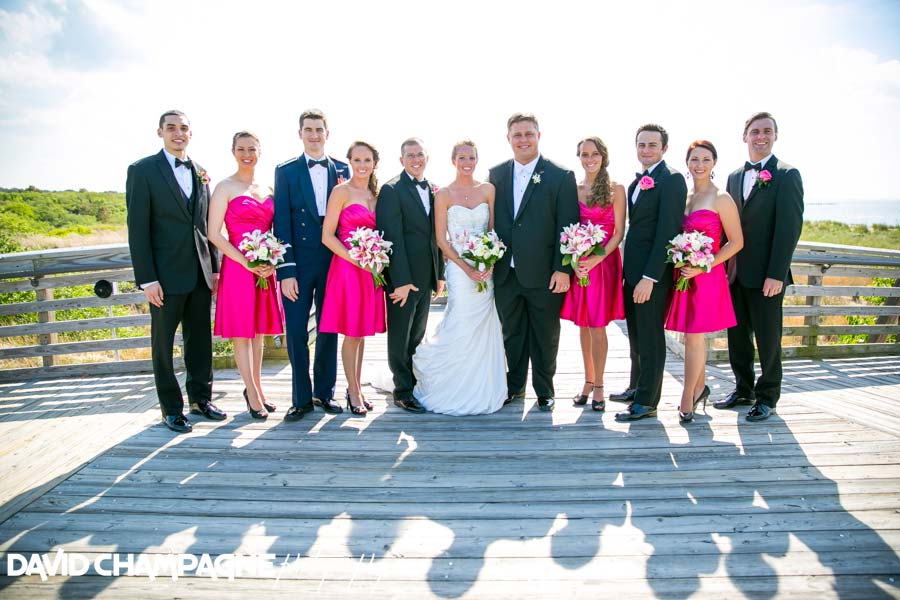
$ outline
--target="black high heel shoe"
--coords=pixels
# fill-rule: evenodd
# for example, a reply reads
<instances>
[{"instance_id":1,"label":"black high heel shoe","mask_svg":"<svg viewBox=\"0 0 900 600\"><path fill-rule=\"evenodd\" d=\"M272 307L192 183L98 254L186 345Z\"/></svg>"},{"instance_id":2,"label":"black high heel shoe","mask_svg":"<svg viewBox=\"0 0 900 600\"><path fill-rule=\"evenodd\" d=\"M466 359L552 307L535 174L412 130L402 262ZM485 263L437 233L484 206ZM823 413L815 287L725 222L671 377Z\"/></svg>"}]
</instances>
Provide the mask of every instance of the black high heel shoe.
<instances>
[{"instance_id":1,"label":"black high heel shoe","mask_svg":"<svg viewBox=\"0 0 900 600\"><path fill-rule=\"evenodd\" d=\"M374 405L370 402L362 398L362 404L368 412L374 410ZM348 389L345 395L345 399L349 405L350 402L350 394Z\"/></svg>"},{"instance_id":2,"label":"black high heel shoe","mask_svg":"<svg viewBox=\"0 0 900 600\"><path fill-rule=\"evenodd\" d=\"M277 411L277 406L267 401L263 401L262 404L265 410L269 413ZM243 395L246 401L249 403L247 390L246 387L243 391Z\"/></svg>"},{"instance_id":3,"label":"black high heel shoe","mask_svg":"<svg viewBox=\"0 0 900 600\"><path fill-rule=\"evenodd\" d=\"M591 407L593 411L601 412L605 412L605 401L602 397L602 391L601 392L601 400L592 400ZM603 390L604 386L602 385L594 385L593 390Z\"/></svg>"},{"instance_id":4,"label":"black high heel shoe","mask_svg":"<svg viewBox=\"0 0 900 600\"><path fill-rule=\"evenodd\" d=\"M573 405L578 406L583 406L587 403L588 399L588 394L579 394L573 397ZM590 385L593 389L593 382L589 381L585 381L585 385Z\"/></svg>"},{"instance_id":5,"label":"black high heel shoe","mask_svg":"<svg viewBox=\"0 0 900 600\"><path fill-rule=\"evenodd\" d=\"M692 410L687 413L682 413L679 408L679 419L680 423L685 423L693 421L697 407L702 400L704 411L706 410L706 403L710 393L709 387L705 385L703 390L699 396L693 402Z\"/></svg>"},{"instance_id":6,"label":"black high heel shoe","mask_svg":"<svg viewBox=\"0 0 900 600\"><path fill-rule=\"evenodd\" d=\"M265 409L261 410L254 410L250 405L248 396L246 390L244 392L244 397L247 408L250 415L253 419L263 420L267 419L269 415Z\"/></svg>"},{"instance_id":7,"label":"black high heel shoe","mask_svg":"<svg viewBox=\"0 0 900 600\"><path fill-rule=\"evenodd\" d=\"M364 405L357 406L353 405L350 398L349 392L348 390L346 397L347 408L353 415L360 416L364 416L368 413L368 408Z\"/></svg>"}]
</instances>

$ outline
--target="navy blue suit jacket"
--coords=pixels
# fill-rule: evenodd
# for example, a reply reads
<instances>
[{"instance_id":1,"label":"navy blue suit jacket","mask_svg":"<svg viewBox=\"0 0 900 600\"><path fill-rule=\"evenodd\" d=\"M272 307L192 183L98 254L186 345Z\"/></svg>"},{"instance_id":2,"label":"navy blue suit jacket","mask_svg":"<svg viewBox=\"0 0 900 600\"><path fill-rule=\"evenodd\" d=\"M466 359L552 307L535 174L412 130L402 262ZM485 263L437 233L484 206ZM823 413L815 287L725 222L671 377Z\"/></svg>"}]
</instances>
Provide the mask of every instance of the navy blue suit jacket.
<instances>
[{"instance_id":1,"label":"navy blue suit jacket","mask_svg":"<svg viewBox=\"0 0 900 600\"><path fill-rule=\"evenodd\" d=\"M302 155L278 165L275 171L274 200L275 207L274 218L274 234L281 240L290 245L285 252L285 261L276 270L278 280L299 276L298 272L305 268L327 268L333 253L321 243L323 218L319 216L313 187L305 157ZM328 177L327 194L330 198L333 187L338 184L339 179L346 180L350 179L350 170L346 163L328 157Z\"/></svg>"}]
</instances>

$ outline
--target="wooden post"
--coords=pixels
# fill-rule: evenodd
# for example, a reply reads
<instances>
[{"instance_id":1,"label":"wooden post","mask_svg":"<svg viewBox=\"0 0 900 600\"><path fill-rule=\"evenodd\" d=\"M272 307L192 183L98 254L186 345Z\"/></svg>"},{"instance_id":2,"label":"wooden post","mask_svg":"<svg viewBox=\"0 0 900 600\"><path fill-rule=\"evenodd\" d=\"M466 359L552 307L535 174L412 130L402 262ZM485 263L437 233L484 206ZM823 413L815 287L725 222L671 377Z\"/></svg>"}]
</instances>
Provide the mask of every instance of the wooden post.
<instances>
[{"instance_id":1,"label":"wooden post","mask_svg":"<svg viewBox=\"0 0 900 600\"><path fill-rule=\"evenodd\" d=\"M812 335L802 337L802 346L809 347L815 348L818 344L818 338L815 330ZM804 319L804 325L817 329L819 324L819 315L807 315ZM807 285L814 286L823 286L823 276L819 276L809 275L807 281ZM822 296L806 296L806 306L821 306Z\"/></svg>"},{"instance_id":2,"label":"wooden post","mask_svg":"<svg viewBox=\"0 0 900 600\"><path fill-rule=\"evenodd\" d=\"M876 322L877 325L894 325L898 323L898 318L895 316L884 315L877 317ZM867 343L885 343L889 334L874 334L867 337ZM898 306L900 303L900 297L889 297L885 299L884 306ZM895 287L900 287L900 279L894 279L892 286ZM873 293L873 295L877 295L877 293Z\"/></svg>"},{"instance_id":3,"label":"wooden post","mask_svg":"<svg viewBox=\"0 0 900 600\"><path fill-rule=\"evenodd\" d=\"M35 300L38 302L54 299L53 288L42 289L40 288L35 290L36 296ZM58 337L57 333L39 334L39 345L46 346L57 343ZM46 323L55 322L55 312L51 311L39 311L37 314L39 323ZM56 365L55 355L44 355L42 358L44 367ZM32 280L32 284L37 286L40 280L44 276L35 276Z\"/></svg>"}]
</instances>

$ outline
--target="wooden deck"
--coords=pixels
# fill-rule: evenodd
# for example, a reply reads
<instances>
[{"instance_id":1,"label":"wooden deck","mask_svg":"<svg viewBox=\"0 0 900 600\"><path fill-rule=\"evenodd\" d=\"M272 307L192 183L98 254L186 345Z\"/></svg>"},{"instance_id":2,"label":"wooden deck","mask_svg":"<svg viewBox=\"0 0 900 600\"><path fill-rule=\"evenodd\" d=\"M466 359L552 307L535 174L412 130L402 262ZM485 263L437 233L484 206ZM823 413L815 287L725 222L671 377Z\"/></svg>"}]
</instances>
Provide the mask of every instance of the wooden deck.
<instances>
[{"instance_id":1,"label":"wooden deck","mask_svg":"<svg viewBox=\"0 0 900 600\"><path fill-rule=\"evenodd\" d=\"M290 368L278 364L265 368L267 390L280 411L266 423L252 422L242 408L241 385L235 371L216 372L215 401L232 415L226 422L198 422L192 435L176 436L160 425L151 376L135 375L0 384L0 554L65 551L93 557L101 553L276 554L275 569L232 581L189 576L151 580L145 577L0 577L0 597L209 598L281 597L302 598L764 598L900 598L900 356L788 361L778 416L762 424L747 424L739 412L711 410L688 427L677 424L682 364L670 356L659 419L621 425L613 420L614 403L603 416L568 403L582 381L576 329L565 324L557 378L558 408L551 416L533 409L534 397L489 416L459 418L404 413L369 387L378 409L366 419L316 414L291 425L280 420L289 400ZM627 342L619 327L611 326L607 391L617 391L627 384ZM367 342L365 376L386 370L383 335ZM727 364L709 368L714 400L732 389Z\"/></svg>"}]
</instances>

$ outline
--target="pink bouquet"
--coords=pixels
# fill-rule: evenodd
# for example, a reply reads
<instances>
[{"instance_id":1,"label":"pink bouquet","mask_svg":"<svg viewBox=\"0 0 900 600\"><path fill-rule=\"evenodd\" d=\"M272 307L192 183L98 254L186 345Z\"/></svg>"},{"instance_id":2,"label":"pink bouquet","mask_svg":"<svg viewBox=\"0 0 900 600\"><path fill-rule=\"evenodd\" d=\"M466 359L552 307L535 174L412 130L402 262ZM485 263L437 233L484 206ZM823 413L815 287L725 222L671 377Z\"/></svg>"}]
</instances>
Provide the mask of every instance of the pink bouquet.
<instances>
[{"instance_id":1,"label":"pink bouquet","mask_svg":"<svg viewBox=\"0 0 900 600\"><path fill-rule=\"evenodd\" d=\"M605 254L605 250L602 244L607 237L607 233L602 226L589 222L585 224L577 223L564 227L560 237L560 251L563 255L562 265L571 265L573 269L577 267L580 258L594 254L601 256ZM578 285L585 288L590 282L588 277L578 277Z\"/></svg>"},{"instance_id":2,"label":"pink bouquet","mask_svg":"<svg viewBox=\"0 0 900 600\"><path fill-rule=\"evenodd\" d=\"M291 244L285 244L276 238L271 231L263 232L257 229L250 232L245 232L238 248L248 260L251 268L267 264L276 265L284 262L284 254L286 249ZM267 278L257 277L256 286L263 289L268 289Z\"/></svg>"},{"instance_id":3,"label":"pink bouquet","mask_svg":"<svg viewBox=\"0 0 900 600\"><path fill-rule=\"evenodd\" d=\"M714 258L713 251L713 239L698 231L681 233L671 240L667 248L668 257L667 262L673 263L675 267L679 269L685 266L700 268L707 272L711 270ZM677 281L675 286L678 291L686 291L689 286L690 280L680 276Z\"/></svg>"},{"instance_id":4,"label":"pink bouquet","mask_svg":"<svg viewBox=\"0 0 900 600\"><path fill-rule=\"evenodd\" d=\"M382 272L390 261L388 254L392 251L391 247L393 243L384 239L381 232L364 227L358 227L344 240L350 244L349 253L351 258L359 263L360 267L369 271L372 275L375 286L382 286L386 283Z\"/></svg>"},{"instance_id":5,"label":"pink bouquet","mask_svg":"<svg viewBox=\"0 0 900 600\"><path fill-rule=\"evenodd\" d=\"M454 242L459 249L461 258L471 262L481 272L491 268L505 253L507 247L493 230L480 233L469 234L465 229L454 236ZM488 284L484 281L480 281L475 284L478 292L483 292L487 290Z\"/></svg>"}]
</instances>

